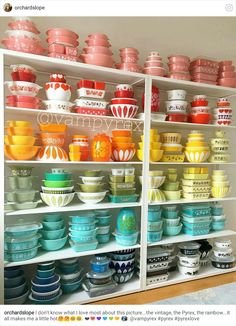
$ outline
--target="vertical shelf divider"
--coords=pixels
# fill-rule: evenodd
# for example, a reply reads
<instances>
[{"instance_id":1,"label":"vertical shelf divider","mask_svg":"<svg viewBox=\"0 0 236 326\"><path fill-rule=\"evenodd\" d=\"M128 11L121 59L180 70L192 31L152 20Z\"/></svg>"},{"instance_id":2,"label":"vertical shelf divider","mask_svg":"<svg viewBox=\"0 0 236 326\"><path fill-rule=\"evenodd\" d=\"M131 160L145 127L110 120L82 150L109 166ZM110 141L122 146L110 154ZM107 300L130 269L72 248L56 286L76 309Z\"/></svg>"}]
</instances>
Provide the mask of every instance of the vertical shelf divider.
<instances>
[{"instance_id":1,"label":"vertical shelf divider","mask_svg":"<svg viewBox=\"0 0 236 326\"><path fill-rule=\"evenodd\" d=\"M145 115L144 122L144 135L143 164L142 177L143 175L142 188L142 203L141 226L141 233L140 264L140 275L141 287L143 290L146 289L146 279L147 245L147 231L148 209L148 186L149 164L149 149L150 137L151 115L151 107L152 85L152 80L149 76L145 78L145 92L144 115Z\"/></svg>"}]
</instances>

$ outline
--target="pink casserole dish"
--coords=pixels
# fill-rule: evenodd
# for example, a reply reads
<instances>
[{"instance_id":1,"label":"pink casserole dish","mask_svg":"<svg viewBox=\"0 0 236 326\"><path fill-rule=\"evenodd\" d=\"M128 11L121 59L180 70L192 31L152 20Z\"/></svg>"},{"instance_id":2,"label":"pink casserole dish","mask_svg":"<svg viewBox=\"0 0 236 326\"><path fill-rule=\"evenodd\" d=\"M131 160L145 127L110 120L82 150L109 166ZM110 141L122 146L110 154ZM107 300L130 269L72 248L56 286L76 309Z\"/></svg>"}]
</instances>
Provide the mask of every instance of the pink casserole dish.
<instances>
[{"instance_id":1,"label":"pink casserole dish","mask_svg":"<svg viewBox=\"0 0 236 326\"><path fill-rule=\"evenodd\" d=\"M196 74L192 74L191 76L193 80L200 79L211 81L216 82L217 78L217 75L208 74L204 73L194 73Z\"/></svg>"},{"instance_id":2,"label":"pink casserole dish","mask_svg":"<svg viewBox=\"0 0 236 326\"><path fill-rule=\"evenodd\" d=\"M221 66L219 70L219 72L220 72L232 71L230 72L235 71L235 66L231 65L232 66L228 65L226 66Z\"/></svg>"},{"instance_id":3,"label":"pink casserole dish","mask_svg":"<svg viewBox=\"0 0 236 326\"><path fill-rule=\"evenodd\" d=\"M208 74L217 75L218 73L218 68L213 68L206 66L194 66L194 67L190 69L190 70L192 74L199 73L204 73Z\"/></svg>"},{"instance_id":4,"label":"pink casserole dish","mask_svg":"<svg viewBox=\"0 0 236 326\"><path fill-rule=\"evenodd\" d=\"M8 25L11 30L23 30L37 34L40 34L40 31L38 30L33 22L25 20L19 20L10 22L9 23Z\"/></svg>"},{"instance_id":5,"label":"pink casserole dish","mask_svg":"<svg viewBox=\"0 0 236 326\"><path fill-rule=\"evenodd\" d=\"M219 62L211 60L199 58L198 58L194 60L190 63L191 69L195 67L202 66L207 66L213 68L217 68L218 70L219 66Z\"/></svg>"},{"instance_id":6,"label":"pink casserole dish","mask_svg":"<svg viewBox=\"0 0 236 326\"><path fill-rule=\"evenodd\" d=\"M232 78L236 77L236 73L233 71L223 71L225 72L220 72L219 74L219 78Z\"/></svg>"},{"instance_id":7,"label":"pink casserole dish","mask_svg":"<svg viewBox=\"0 0 236 326\"><path fill-rule=\"evenodd\" d=\"M101 46L89 46L83 49L83 51L87 54L96 54L96 53L108 55L113 55L112 51L107 47Z\"/></svg>"}]
</instances>

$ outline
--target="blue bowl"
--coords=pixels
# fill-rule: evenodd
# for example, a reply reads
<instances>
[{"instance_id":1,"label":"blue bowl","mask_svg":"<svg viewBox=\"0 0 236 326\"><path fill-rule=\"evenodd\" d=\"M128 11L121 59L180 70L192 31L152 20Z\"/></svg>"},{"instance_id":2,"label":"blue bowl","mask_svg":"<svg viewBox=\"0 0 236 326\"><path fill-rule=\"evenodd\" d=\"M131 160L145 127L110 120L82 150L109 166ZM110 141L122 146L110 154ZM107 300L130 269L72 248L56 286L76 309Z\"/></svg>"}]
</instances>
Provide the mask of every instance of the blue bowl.
<instances>
[{"instance_id":1,"label":"blue bowl","mask_svg":"<svg viewBox=\"0 0 236 326\"><path fill-rule=\"evenodd\" d=\"M65 237L53 240L40 239L40 243L43 249L47 251L53 251L58 250L64 247L67 241L68 236L66 235Z\"/></svg>"},{"instance_id":2,"label":"blue bowl","mask_svg":"<svg viewBox=\"0 0 236 326\"><path fill-rule=\"evenodd\" d=\"M21 271L22 273L21 275L11 278L5 278L4 276L4 288L8 288L17 287L23 282L24 278L24 273L25 272Z\"/></svg>"},{"instance_id":3,"label":"blue bowl","mask_svg":"<svg viewBox=\"0 0 236 326\"><path fill-rule=\"evenodd\" d=\"M167 226L165 225L163 230L163 234L169 236L174 236L178 235L181 231L182 227L182 223L181 223L177 226Z\"/></svg>"},{"instance_id":4,"label":"blue bowl","mask_svg":"<svg viewBox=\"0 0 236 326\"><path fill-rule=\"evenodd\" d=\"M79 279L74 282L68 283L70 282L63 283L61 284L61 288L63 293L71 293L79 289L81 286L83 278L81 278Z\"/></svg>"},{"instance_id":5,"label":"blue bowl","mask_svg":"<svg viewBox=\"0 0 236 326\"><path fill-rule=\"evenodd\" d=\"M224 229L225 227L225 221L213 221L211 224L211 229L214 231L220 231Z\"/></svg>"},{"instance_id":6,"label":"blue bowl","mask_svg":"<svg viewBox=\"0 0 236 326\"><path fill-rule=\"evenodd\" d=\"M57 221L49 221L51 222L43 220L42 223L45 231L46 230L53 231L58 230L63 228L64 224L64 220L62 219L61 219Z\"/></svg>"},{"instance_id":7,"label":"blue bowl","mask_svg":"<svg viewBox=\"0 0 236 326\"><path fill-rule=\"evenodd\" d=\"M77 272L79 269L79 263L77 262L78 263L70 264L66 264L60 263L59 266L60 271L64 274L71 274Z\"/></svg>"},{"instance_id":8,"label":"blue bowl","mask_svg":"<svg viewBox=\"0 0 236 326\"><path fill-rule=\"evenodd\" d=\"M162 237L163 232L162 230L160 231L147 232L147 241L150 242L156 242L160 241Z\"/></svg>"},{"instance_id":9,"label":"blue bowl","mask_svg":"<svg viewBox=\"0 0 236 326\"><path fill-rule=\"evenodd\" d=\"M62 291L60 289L59 292L57 296L52 297L49 299L44 298L43 300L38 300L34 298L33 299L32 293L30 294L29 299L36 304L53 304L57 303L57 302L61 296L62 295ZM37 292L36 290L35 292Z\"/></svg>"},{"instance_id":10,"label":"blue bowl","mask_svg":"<svg viewBox=\"0 0 236 326\"><path fill-rule=\"evenodd\" d=\"M119 233L114 233L115 238L117 243L121 245L122 246L132 246L136 244L138 239L139 232L135 232L135 233L127 235L117 234Z\"/></svg>"},{"instance_id":11,"label":"blue bowl","mask_svg":"<svg viewBox=\"0 0 236 326\"><path fill-rule=\"evenodd\" d=\"M45 279L49 278L53 276L55 271L55 266L54 268L46 270L40 270L38 269L36 274L37 276L37 277L41 278L45 278Z\"/></svg>"},{"instance_id":12,"label":"blue bowl","mask_svg":"<svg viewBox=\"0 0 236 326\"><path fill-rule=\"evenodd\" d=\"M38 292L35 292L32 287L31 289L32 293L32 298L36 299L37 300L50 300L58 296L58 295L60 291L60 287L59 286L56 290L49 292L42 293Z\"/></svg>"},{"instance_id":13,"label":"blue bowl","mask_svg":"<svg viewBox=\"0 0 236 326\"><path fill-rule=\"evenodd\" d=\"M160 220L161 218L162 212L161 208L160 210L150 210L150 209L149 207L148 214L148 221L151 222L156 222Z\"/></svg>"},{"instance_id":14,"label":"blue bowl","mask_svg":"<svg viewBox=\"0 0 236 326\"><path fill-rule=\"evenodd\" d=\"M60 221L62 218L61 214L46 214L45 216L44 214L44 218L43 220L47 222L53 222Z\"/></svg>"},{"instance_id":15,"label":"blue bowl","mask_svg":"<svg viewBox=\"0 0 236 326\"><path fill-rule=\"evenodd\" d=\"M109 216L102 216L104 217L99 216L96 218L97 222L97 226L109 226L111 221L111 215Z\"/></svg>"},{"instance_id":16,"label":"blue bowl","mask_svg":"<svg viewBox=\"0 0 236 326\"><path fill-rule=\"evenodd\" d=\"M20 296L25 292L26 288L26 281L24 277L21 282L18 286L5 288L4 291L4 297L7 299L15 298Z\"/></svg>"},{"instance_id":17,"label":"blue bowl","mask_svg":"<svg viewBox=\"0 0 236 326\"><path fill-rule=\"evenodd\" d=\"M49 240L54 240L60 238L62 238L64 236L65 232L65 226L64 228L55 230L41 230L41 233L44 239Z\"/></svg>"},{"instance_id":18,"label":"blue bowl","mask_svg":"<svg viewBox=\"0 0 236 326\"><path fill-rule=\"evenodd\" d=\"M44 293L46 292L50 292L55 290L61 287L60 286L60 285L59 281L54 284L44 285L39 286L41 285L36 285L32 284L32 289L36 292Z\"/></svg>"},{"instance_id":19,"label":"blue bowl","mask_svg":"<svg viewBox=\"0 0 236 326\"><path fill-rule=\"evenodd\" d=\"M128 253L118 254L114 252L110 254L110 257L114 260L119 261L123 261L133 259L135 256L135 251L134 251L130 253Z\"/></svg>"},{"instance_id":20,"label":"blue bowl","mask_svg":"<svg viewBox=\"0 0 236 326\"><path fill-rule=\"evenodd\" d=\"M92 271L98 273L102 273L108 271L110 260L111 259L106 256L102 256L97 256L93 258L90 262L91 268Z\"/></svg>"},{"instance_id":21,"label":"blue bowl","mask_svg":"<svg viewBox=\"0 0 236 326\"><path fill-rule=\"evenodd\" d=\"M44 285L53 283L57 281L58 281L59 277L57 274L53 274L53 275L46 278L44 276L43 278L38 276L35 276L35 277L32 282L37 285Z\"/></svg>"},{"instance_id":22,"label":"blue bowl","mask_svg":"<svg viewBox=\"0 0 236 326\"><path fill-rule=\"evenodd\" d=\"M103 244L109 242L110 238L110 233L106 233L108 234L97 234L97 235L96 237L99 244Z\"/></svg>"},{"instance_id":23,"label":"blue bowl","mask_svg":"<svg viewBox=\"0 0 236 326\"><path fill-rule=\"evenodd\" d=\"M173 211L163 210L162 215L164 218L169 219L174 219L178 218L178 211Z\"/></svg>"},{"instance_id":24,"label":"blue bowl","mask_svg":"<svg viewBox=\"0 0 236 326\"><path fill-rule=\"evenodd\" d=\"M77 223L81 224L79 223L91 223L95 222L95 214L92 212L88 212L86 213L87 212L83 213L79 214L81 215L69 216L71 220L71 223L77 224Z\"/></svg>"},{"instance_id":25,"label":"blue bowl","mask_svg":"<svg viewBox=\"0 0 236 326\"><path fill-rule=\"evenodd\" d=\"M20 268L22 267L18 266L13 266L15 267L5 267L4 270L4 277L8 278L12 278L22 275L22 270Z\"/></svg>"},{"instance_id":26,"label":"blue bowl","mask_svg":"<svg viewBox=\"0 0 236 326\"><path fill-rule=\"evenodd\" d=\"M96 223L94 222L92 223L79 223L75 224L71 223L70 225L70 229L74 231L88 231L92 230L96 228Z\"/></svg>"}]
</instances>

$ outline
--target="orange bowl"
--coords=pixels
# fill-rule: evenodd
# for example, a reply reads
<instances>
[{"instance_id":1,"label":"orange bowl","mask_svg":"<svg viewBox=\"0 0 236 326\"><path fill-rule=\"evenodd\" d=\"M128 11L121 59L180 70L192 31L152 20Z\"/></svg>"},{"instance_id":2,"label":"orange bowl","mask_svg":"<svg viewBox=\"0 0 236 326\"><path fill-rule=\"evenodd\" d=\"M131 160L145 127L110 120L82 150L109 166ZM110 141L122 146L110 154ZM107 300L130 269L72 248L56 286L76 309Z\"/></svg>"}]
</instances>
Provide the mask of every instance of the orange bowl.
<instances>
[{"instance_id":1,"label":"orange bowl","mask_svg":"<svg viewBox=\"0 0 236 326\"><path fill-rule=\"evenodd\" d=\"M116 130L112 130L112 136L115 137L131 137L132 133L131 130L127 129L114 129Z\"/></svg>"},{"instance_id":2,"label":"orange bowl","mask_svg":"<svg viewBox=\"0 0 236 326\"><path fill-rule=\"evenodd\" d=\"M63 124L39 124L40 129L42 132L55 133L64 133L66 131L67 127L67 125Z\"/></svg>"},{"instance_id":3,"label":"orange bowl","mask_svg":"<svg viewBox=\"0 0 236 326\"><path fill-rule=\"evenodd\" d=\"M112 142L117 143L130 143L132 142L132 138L130 137L113 137L112 140Z\"/></svg>"},{"instance_id":4,"label":"orange bowl","mask_svg":"<svg viewBox=\"0 0 236 326\"><path fill-rule=\"evenodd\" d=\"M37 153L40 148L40 146L36 146L20 145L4 145L4 150L5 154L9 159L14 160L30 160L35 157Z\"/></svg>"},{"instance_id":5,"label":"orange bowl","mask_svg":"<svg viewBox=\"0 0 236 326\"><path fill-rule=\"evenodd\" d=\"M9 136L17 136L15 135L22 136L32 136L33 134L33 128L29 127L8 127L4 129L6 130L6 131Z\"/></svg>"},{"instance_id":6,"label":"orange bowl","mask_svg":"<svg viewBox=\"0 0 236 326\"><path fill-rule=\"evenodd\" d=\"M130 149L135 149L135 143L112 143L112 149L114 149L114 148L119 150L119 149L123 150Z\"/></svg>"},{"instance_id":7,"label":"orange bowl","mask_svg":"<svg viewBox=\"0 0 236 326\"><path fill-rule=\"evenodd\" d=\"M63 146L65 141L65 137L63 133L44 133L44 132L40 134L41 139L43 146L56 146L61 147Z\"/></svg>"}]
</instances>

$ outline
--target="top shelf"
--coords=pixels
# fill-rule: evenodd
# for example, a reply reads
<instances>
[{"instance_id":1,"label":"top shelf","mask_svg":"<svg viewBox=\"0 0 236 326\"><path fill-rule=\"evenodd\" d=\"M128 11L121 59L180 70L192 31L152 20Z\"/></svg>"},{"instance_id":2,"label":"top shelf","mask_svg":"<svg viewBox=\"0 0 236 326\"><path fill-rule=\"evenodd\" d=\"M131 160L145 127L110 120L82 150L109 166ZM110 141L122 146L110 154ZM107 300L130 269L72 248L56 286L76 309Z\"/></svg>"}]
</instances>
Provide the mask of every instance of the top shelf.
<instances>
[{"instance_id":1,"label":"top shelf","mask_svg":"<svg viewBox=\"0 0 236 326\"><path fill-rule=\"evenodd\" d=\"M236 96L236 89L234 88L223 87L219 86L173 79L162 77L151 76L143 74L124 71L112 68L108 68L60 59L52 58L45 56L37 55L2 49L0 49L0 53L4 54L4 65L7 66L18 63L32 65L37 71L48 74L54 71L63 73L70 77L92 79L97 79L112 84L123 83L127 83L138 86L143 86L146 78L152 78L153 81L161 90L182 89L186 90L190 94L204 94L210 97L229 97Z\"/></svg>"}]
</instances>

